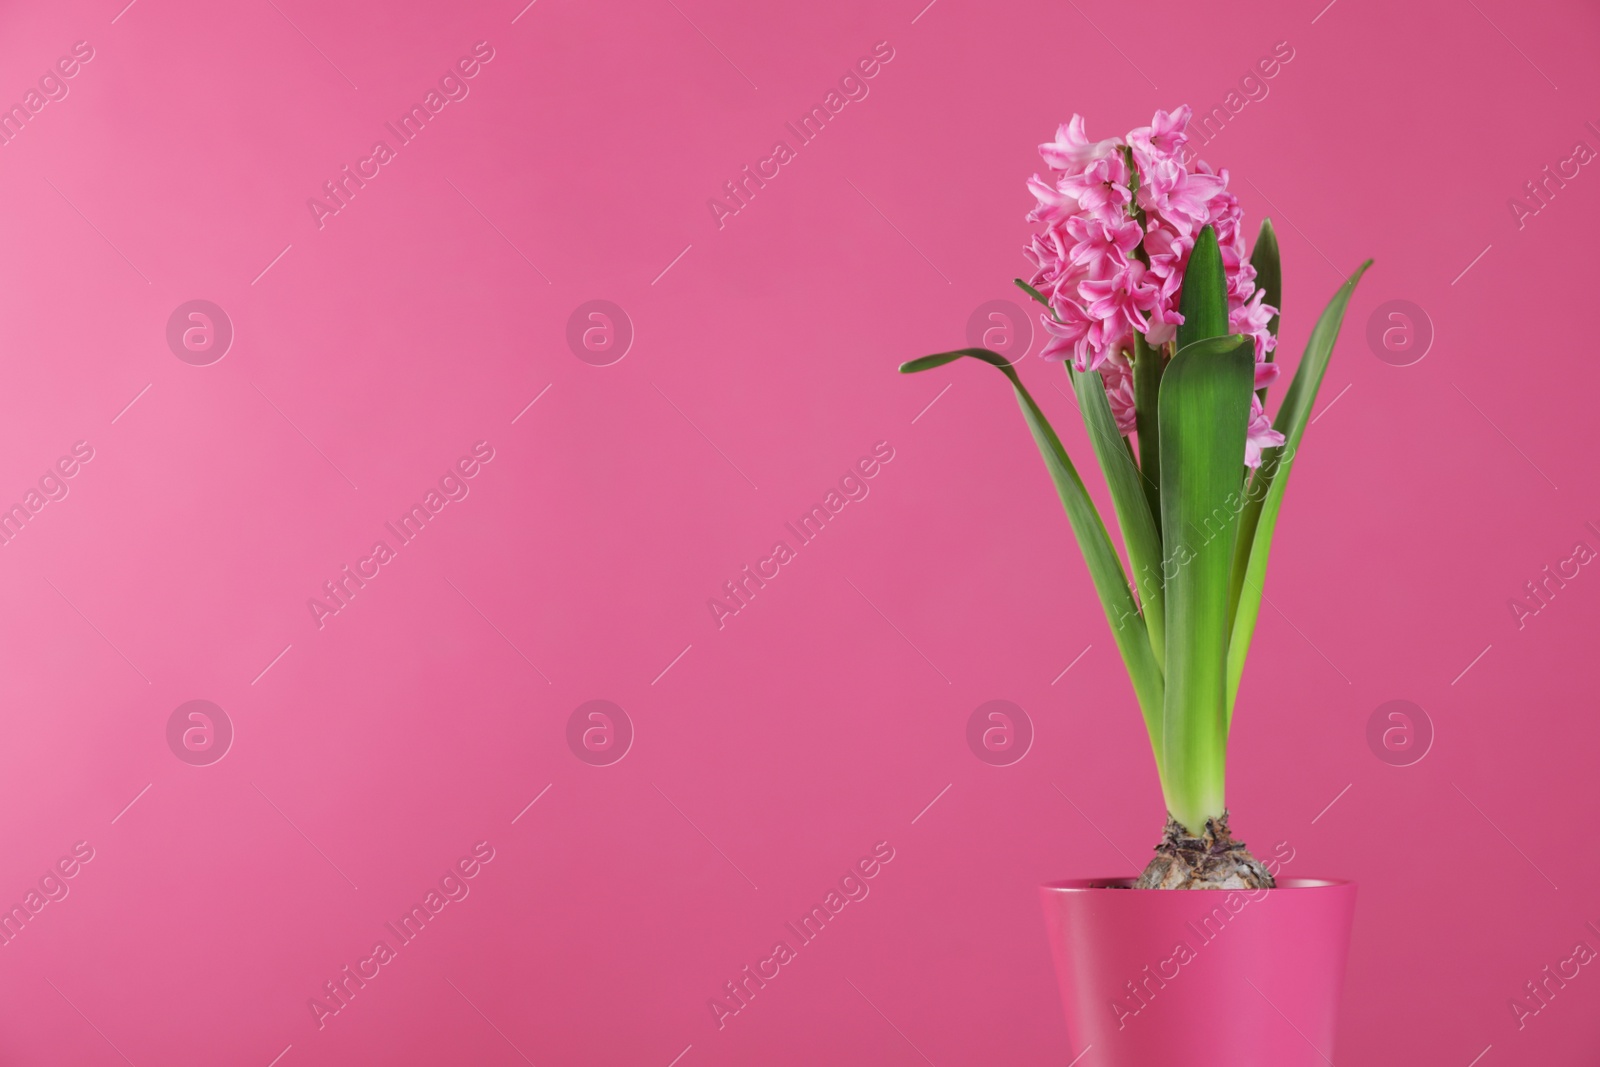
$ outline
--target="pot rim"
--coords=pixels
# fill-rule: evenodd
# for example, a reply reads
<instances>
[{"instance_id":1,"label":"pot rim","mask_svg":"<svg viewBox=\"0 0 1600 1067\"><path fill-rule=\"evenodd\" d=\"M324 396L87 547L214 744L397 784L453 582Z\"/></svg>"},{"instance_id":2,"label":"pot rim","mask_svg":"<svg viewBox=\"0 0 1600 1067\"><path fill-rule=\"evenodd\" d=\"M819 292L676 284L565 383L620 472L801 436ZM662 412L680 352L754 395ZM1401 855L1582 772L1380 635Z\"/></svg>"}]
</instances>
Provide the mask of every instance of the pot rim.
<instances>
[{"instance_id":1,"label":"pot rim","mask_svg":"<svg viewBox=\"0 0 1600 1067\"><path fill-rule=\"evenodd\" d=\"M1100 891L1119 891L1131 888L1135 879L1127 877L1114 878L1066 879L1042 884L1039 888L1043 893L1056 894L1073 894ZM1277 887L1269 890L1217 889L1191 890L1148 890L1143 892L1231 893L1240 892L1281 892L1287 890L1303 890L1327 888L1354 887L1354 882L1342 879L1296 878L1286 878L1278 881Z\"/></svg>"}]
</instances>

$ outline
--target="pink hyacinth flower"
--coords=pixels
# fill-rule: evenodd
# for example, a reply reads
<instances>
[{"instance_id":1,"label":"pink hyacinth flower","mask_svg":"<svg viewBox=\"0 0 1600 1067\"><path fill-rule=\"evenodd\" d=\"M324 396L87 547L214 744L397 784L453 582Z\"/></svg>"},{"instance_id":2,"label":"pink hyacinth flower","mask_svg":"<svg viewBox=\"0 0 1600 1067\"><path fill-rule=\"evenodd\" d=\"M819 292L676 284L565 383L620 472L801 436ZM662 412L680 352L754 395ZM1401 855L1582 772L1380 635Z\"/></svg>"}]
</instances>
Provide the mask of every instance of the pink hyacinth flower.
<instances>
[{"instance_id":1,"label":"pink hyacinth flower","mask_svg":"<svg viewBox=\"0 0 1600 1067\"><path fill-rule=\"evenodd\" d=\"M1252 407L1247 434L1245 462L1246 466L1256 469L1261 464L1263 448L1282 446L1285 441L1284 435L1272 428L1270 421L1265 414L1259 397L1252 393Z\"/></svg>"},{"instance_id":2,"label":"pink hyacinth flower","mask_svg":"<svg viewBox=\"0 0 1600 1067\"><path fill-rule=\"evenodd\" d=\"M1089 163L1112 153L1122 142L1118 139L1110 139L1098 142L1089 141L1085 132L1085 124L1082 116L1074 114L1069 122L1059 127L1054 142L1040 145L1039 149L1042 159L1053 169L1069 174L1079 174Z\"/></svg>"},{"instance_id":3,"label":"pink hyacinth flower","mask_svg":"<svg viewBox=\"0 0 1600 1067\"><path fill-rule=\"evenodd\" d=\"M1128 256L1139 243L1142 235L1139 225L1131 219L1125 218L1118 224L1108 224L1102 221L1079 216L1067 219L1066 231L1076 241L1069 254L1073 263L1095 278L1108 277L1128 262Z\"/></svg>"},{"instance_id":4,"label":"pink hyacinth flower","mask_svg":"<svg viewBox=\"0 0 1600 1067\"><path fill-rule=\"evenodd\" d=\"M1129 326L1142 332L1147 328L1146 314L1156 303L1157 293L1156 287L1145 280L1147 271L1142 263L1132 261L1127 263L1112 276L1104 280L1090 279L1079 283L1079 294L1086 302L1086 309L1090 317L1097 320L1120 318Z\"/></svg>"}]
</instances>

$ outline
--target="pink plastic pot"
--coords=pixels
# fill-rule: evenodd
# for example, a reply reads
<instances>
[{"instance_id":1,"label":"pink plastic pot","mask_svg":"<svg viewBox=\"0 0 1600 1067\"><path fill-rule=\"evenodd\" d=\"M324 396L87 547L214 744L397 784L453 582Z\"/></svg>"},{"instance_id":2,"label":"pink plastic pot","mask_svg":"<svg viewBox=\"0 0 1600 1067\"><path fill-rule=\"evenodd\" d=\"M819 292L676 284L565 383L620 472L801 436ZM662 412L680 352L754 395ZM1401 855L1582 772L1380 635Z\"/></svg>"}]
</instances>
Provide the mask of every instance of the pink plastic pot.
<instances>
[{"instance_id":1,"label":"pink plastic pot","mask_svg":"<svg viewBox=\"0 0 1600 1067\"><path fill-rule=\"evenodd\" d=\"M1325 1067L1332 1062L1337 1010L1353 917L1356 886L1348 882L1280 878L1278 889L1249 891L1131 890L1129 880L1069 881L1040 887L1062 994L1073 1057L1084 1057L1083 1067L1142 1067L1177 1062L1189 1067Z\"/></svg>"}]
</instances>

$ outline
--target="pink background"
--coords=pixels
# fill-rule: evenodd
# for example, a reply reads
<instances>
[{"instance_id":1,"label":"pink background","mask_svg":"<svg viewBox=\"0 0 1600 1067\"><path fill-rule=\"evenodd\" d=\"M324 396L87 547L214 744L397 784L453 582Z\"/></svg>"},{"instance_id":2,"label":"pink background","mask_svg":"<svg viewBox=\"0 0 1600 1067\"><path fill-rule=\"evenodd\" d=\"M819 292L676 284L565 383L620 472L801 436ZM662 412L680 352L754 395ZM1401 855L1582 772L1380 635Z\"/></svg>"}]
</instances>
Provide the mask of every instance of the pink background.
<instances>
[{"instance_id":1,"label":"pink background","mask_svg":"<svg viewBox=\"0 0 1600 1067\"><path fill-rule=\"evenodd\" d=\"M1156 839L1163 810L1132 696L1044 470L998 377L971 364L905 379L896 362L961 343L974 308L1015 294L1035 146L1076 109L1105 137L1182 102L1212 107L1280 40L1295 56L1202 154L1231 172L1250 219L1276 219L1287 272L1283 354L1292 361L1340 275L1371 255L1292 485L1238 715L1229 786L1237 830L1261 852L1287 841L1291 875L1361 883L1338 1060L1371 1064L1591 1064L1600 1046L1600 971L1588 966L1519 1031L1507 1001L1600 926L1595 675L1600 579L1586 566L1521 631L1506 603L1600 524L1592 331L1600 177L1589 164L1519 231L1506 201L1600 126L1600 16L1580 3L1240 3L1200 17L1191 4L739 3L723 0L458 4L68 0L7 4L0 22L0 101L18 101L78 40L95 55L0 153L0 504L10 505L79 440L95 455L0 553L0 899L18 903L79 840L95 855L0 953L0 1062L20 1064L639 1064L1064 1064L1071 1061L1034 886L1048 879L1133 873ZM895 851L870 888L720 1031L707 1004L878 841ZM469 87L320 230L305 203L480 40L495 50ZM479 440L495 451L469 488L320 630L306 604ZM821 536L719 631L706 604L881 440L895 456ZM719 230L706 203L882 40L894 51L869 87ZM308 1003L480 840L495 850L469 887L320 1029ZM995 697L1026 708L1037 738L1021 763L990 767L967 749L967 716ZM600 697L624 707L637 736L621 763L591 767L565 741L572 709ZM1368 717L1392 698L1424 707L1437 738L1421 763L1391 767L1367 747ZM1420 305L1437 334L1421 363L1388 366L1365 343L1367 318L1388 299ZM221 361L194 367L167 348L167 317L196 297L225 308L237 335ZM168 716L192 698L219 704L237 733L224 760L193 767L167 746ZM568 316L593 298L622 306L637 336L620 362L593 367L567 346ZM1059 371L1031 358L1022 369L1082 465L1091 459Z\"/></svg>"}]
</instances>

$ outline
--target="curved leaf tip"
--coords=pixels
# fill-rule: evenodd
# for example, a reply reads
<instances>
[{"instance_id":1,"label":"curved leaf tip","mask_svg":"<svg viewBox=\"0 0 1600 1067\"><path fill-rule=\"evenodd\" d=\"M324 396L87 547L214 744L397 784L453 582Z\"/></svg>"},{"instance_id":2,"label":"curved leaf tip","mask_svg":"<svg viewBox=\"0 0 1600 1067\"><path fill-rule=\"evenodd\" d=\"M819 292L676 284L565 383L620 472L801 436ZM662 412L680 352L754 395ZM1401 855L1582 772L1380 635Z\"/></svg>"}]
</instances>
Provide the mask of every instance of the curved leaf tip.
<instances>
[{"instance_id":1,"label":"curved leaf tip","mask_svg":"<svg viewBox=\"0 0 1600 1067\"><path fill-rule=\"evenodd\" d=\"M947 352L934 354L909 361L900 365L898 371L904 374L917 373L948 364L962 357L972 357L998 367L1007 368L1011 365L1001 356L993 351L981 348L969 348Z\"/></svg>"}]
</instances>

